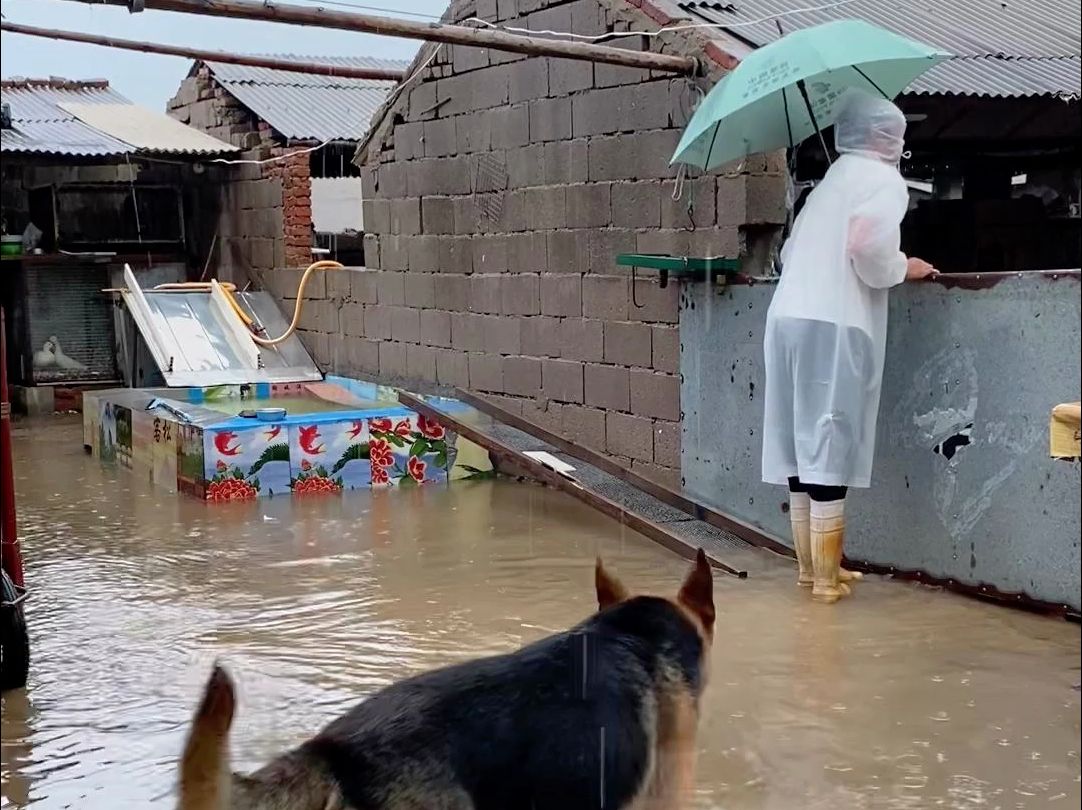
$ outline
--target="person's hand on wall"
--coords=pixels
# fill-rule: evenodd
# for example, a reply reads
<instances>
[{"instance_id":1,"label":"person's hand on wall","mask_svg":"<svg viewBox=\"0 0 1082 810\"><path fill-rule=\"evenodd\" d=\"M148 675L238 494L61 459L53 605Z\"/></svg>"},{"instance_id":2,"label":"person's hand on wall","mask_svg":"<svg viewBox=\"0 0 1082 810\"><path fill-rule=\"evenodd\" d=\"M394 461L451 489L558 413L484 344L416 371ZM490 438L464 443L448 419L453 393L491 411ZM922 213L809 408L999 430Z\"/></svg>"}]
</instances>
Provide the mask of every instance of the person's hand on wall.
<instances>
[{"instance_id":1,"label":"person's hand on wall","mask_svg":"<svg viewBox=\"0 0 1082 810\"><path fill-rule=\"evenodd\" d=\"M939 275L939 271L931 264L921 259L914 257L907 258L906 280L919 280L927 278L931 278Z\"/></svg>"}]
</instances>

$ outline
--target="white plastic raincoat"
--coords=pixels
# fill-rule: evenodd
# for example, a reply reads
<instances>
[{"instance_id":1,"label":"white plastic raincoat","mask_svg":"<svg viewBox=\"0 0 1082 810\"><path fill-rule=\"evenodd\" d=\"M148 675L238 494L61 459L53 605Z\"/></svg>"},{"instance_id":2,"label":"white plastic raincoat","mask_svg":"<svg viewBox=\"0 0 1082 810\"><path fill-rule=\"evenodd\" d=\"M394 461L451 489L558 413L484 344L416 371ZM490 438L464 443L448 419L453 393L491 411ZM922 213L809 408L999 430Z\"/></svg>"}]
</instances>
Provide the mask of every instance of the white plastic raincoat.
<instances>
[{"instance_id":1,"label":"white plastic raincoat","mask_svg":"<svg viewBox=\"0 0 1082 810\"><path fill-rule=\"evenodd\" d=\"M870 486L887 328L889 288L905 280L907 259L900 249L900 225L908 206L907 187L896 166L902 154L905 117L891 102L856 93L845 99L835 123L835 144L840 156L810 195L782 252L782 275L767 315L764 343L766 377L762 472L764 482L782 484L795 475L804 484L863 487Z\"/></svg>"}]
</instances>

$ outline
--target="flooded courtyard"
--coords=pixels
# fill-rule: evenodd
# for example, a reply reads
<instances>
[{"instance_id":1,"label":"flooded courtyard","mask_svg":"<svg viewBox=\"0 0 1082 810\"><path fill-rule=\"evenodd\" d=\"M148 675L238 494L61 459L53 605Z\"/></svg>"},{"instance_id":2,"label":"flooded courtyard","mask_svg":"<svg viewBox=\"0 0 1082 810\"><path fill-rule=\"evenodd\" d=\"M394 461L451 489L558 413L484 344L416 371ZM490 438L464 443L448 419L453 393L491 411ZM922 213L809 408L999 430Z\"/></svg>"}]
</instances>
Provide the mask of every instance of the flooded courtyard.
<instances>
[{"instance_id":1,"label":"flooded courtyard","mask_svg":"<svg viewBox=\"0 0 1082 810\"><path fill-rule=\"evenodd\" d=\"M171 807L177 757L192 709L214 659L228 664L239 686L240 706L233 733L234 765L247 770L298 742L372 691L413 673L476 656L504 652L577 622L594 608L592 559L599 553L627 584L640 591L672 593L687 569L684 560L561 493L503 479L392 491L357 491L340 498L283 498L214 506L163 491L83 454L78 421L61 419L19 425L15 441L20 530L27 570L32 656L30 688L3 696L2 806L45 808ZM1080 779L1079 629L1064 622L1018 613L928 589L873 578L857 586L856 596L830 609L815 605L794 584L793 564L777 559L749 580L716 577L717 631L699 738L698 807L749 810L804 808L1076 808L1082 798Z\"/></svg>"}]
</instances>

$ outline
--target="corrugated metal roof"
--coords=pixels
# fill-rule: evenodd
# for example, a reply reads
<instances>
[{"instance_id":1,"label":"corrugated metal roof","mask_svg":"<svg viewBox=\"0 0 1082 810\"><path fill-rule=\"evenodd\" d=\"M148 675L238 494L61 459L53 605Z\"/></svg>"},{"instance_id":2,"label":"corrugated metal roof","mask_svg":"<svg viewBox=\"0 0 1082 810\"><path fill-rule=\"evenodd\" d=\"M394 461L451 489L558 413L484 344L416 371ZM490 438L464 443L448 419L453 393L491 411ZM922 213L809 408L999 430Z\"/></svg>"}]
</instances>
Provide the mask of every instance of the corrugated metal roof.
<instances>
[{"instance_id":1,"label":"corrugated metal roof","mask_svg":"<svg viewBox=\"0 0 1082 810\"><path fill-rule=\"evenodd\" d=\"M727 32L757 47L779 39L778 20L785 32L841 19L860 19L959 56L939 64L913 84L912 93L1010 97L1044 95L1077 98L1082 94L1079 66L1082 36L1077 0L1027 0L1020 2L989 0L852 0L823 8L793 11L793 0L733 0L729 2L681 2L680 7L705 21L723 26Z\"/></svg>"},{"instance_id":2,"label":"corrugated metal roof","mask_svg":"<svg viewBox=\"0 0 1082 810\"><path fill-rule=\"evenodd\" d=\"M63 103L57 106L70 113L86 125L142 150L178 154L219 153L229 146L218 139L165 115L131 104L103 104Z\"/></svg>"},{"instance_id":3,"label":"corrugated metal roof","mask_svg":"<svg viewBox=\"0 0 1082 810\"><path fill-rule=\"evenodd\" d=\"M218 83L261 119L265 121L287 139L324 141L331 140L359 140L367 130L373 116L396 83L391 81L379 81L307 74L213 62L206 62ZM275 54L275 58L356 67L372 67L405 70L409 63L405 61L367 57L305 57Z\"/></svg>"},{"instance_id":4,"label":"corrugated metal roof","mask_svg":"<svg viewBox=\"0 0 1082 810\"><path fill-rule=\"evenodd\" d=\"M3 101L10 104L13 128L2 130L0 149L3 153L27 153L93 157L141 153L215 154L235 150L233 146L177 122L167 116L137 106L108 86L106 82L73 82L58 80L5 80L0 88Z\"/></svg>"}]
</instances>

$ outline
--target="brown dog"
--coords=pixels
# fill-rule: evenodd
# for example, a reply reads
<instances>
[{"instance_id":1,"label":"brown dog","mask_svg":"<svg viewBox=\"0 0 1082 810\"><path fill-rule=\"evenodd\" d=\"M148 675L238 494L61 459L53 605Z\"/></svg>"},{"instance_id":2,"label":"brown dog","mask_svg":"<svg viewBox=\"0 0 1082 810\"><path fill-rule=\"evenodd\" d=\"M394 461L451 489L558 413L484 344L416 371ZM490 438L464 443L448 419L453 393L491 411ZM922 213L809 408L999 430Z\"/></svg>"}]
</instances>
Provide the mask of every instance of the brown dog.
<instances>
[{"instance_id":1,"label":"brown dog","mask_svg":"<svg viewBox=\"0 0 1082 810\"><path fill-rule=\"evenodd\" d=\"M382 689L299 746L247 777L230 773L227 737L236 706L232 681L223 669L215 667L195 716L180 765L179 810L338 810L599 810L676 810L685 804L693 779L696 730L715 618L711 570L702 549L675 599L633 595L597 561L595 581L599 612L568 631L539 640L515 653L476 660L423 674Z\"/></svg>"}]
</instances>

